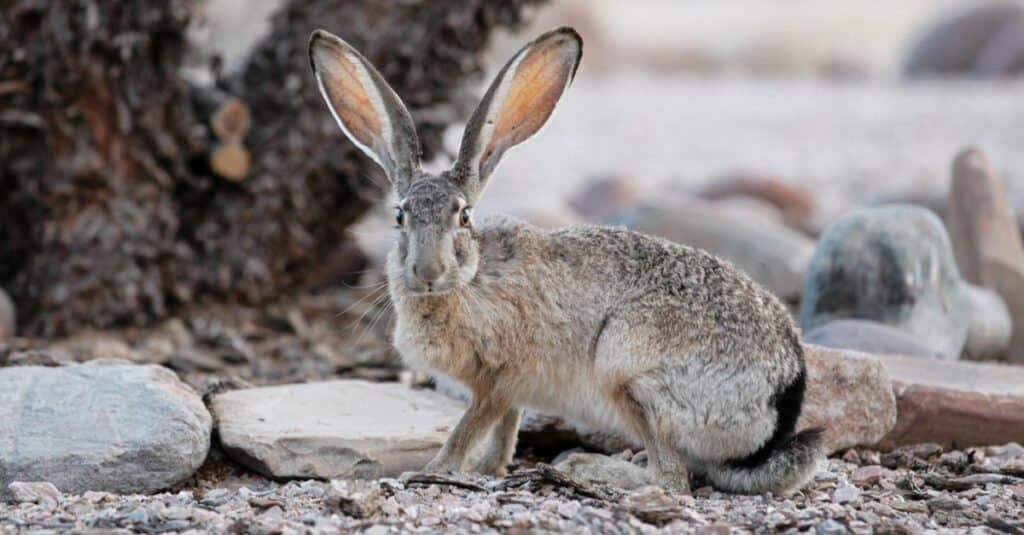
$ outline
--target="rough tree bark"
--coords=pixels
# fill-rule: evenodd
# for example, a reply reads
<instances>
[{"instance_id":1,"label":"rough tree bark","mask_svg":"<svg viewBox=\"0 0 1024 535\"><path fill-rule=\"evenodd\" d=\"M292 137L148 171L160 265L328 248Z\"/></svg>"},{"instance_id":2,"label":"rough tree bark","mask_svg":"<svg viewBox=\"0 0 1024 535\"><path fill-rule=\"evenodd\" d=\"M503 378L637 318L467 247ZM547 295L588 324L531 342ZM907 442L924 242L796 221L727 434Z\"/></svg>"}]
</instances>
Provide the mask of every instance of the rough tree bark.
<instances>
[{"instance_id":1,"label":"rough tree bark","mask_svg":"<svg viewBox=\"0 0 1024 535\"><path fill-rule=\"evenodd\" d=\"M221 76L217 88L244 100L252 110L253 122L244 143L253 160L247 177L237 183L218 177L196 161L210 155L208 118L197 116L189 86L178 74L188 48L185 35L192 0L16 0L0 10L0 162L0 282L18 302L23 333L54 336L83 327L150 323L194 302L209 299L252 302L267 299L299 283L318 261L346 243L346 227L383 194L384 178L339 134L314 89L306 57L307 36L318 26L339 34L364 51L412 109L427 159L438 151L444 126L465 116L461 89L481 71L479 55L494 27L518 25L526 6L542 0L456 0L412 2L405 0L292 0L274 16L270 33L255 47L247 67Z\"/></svg>"},{"instance_id":2,"label":"rough tree bark","mask_svg":"<svg viewBox=\"0 0 1024 535\"><path fill-rule=\"evenodd\" d=\"M166 315L176 277L172 267L191 258L191 248L176 238L181 230L174 195L175 182L189 174L187 164L197 124L177 69L183 57L189 12L184 1L21 0L8 3L0 19L0 81L6 89L0 95L0 281L19 306L20 320L38 334L53 334L81 324L105 325L138 321Z\"/></svg>"}]
</instances>

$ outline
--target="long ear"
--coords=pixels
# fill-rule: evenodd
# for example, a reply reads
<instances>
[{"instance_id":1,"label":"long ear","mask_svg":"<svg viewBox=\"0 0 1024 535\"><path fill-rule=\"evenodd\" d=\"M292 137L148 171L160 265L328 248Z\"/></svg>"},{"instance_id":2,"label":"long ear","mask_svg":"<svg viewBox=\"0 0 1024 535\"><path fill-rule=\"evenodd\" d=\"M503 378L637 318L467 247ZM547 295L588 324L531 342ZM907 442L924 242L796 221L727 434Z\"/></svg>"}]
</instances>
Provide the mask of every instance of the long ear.
<instances>
[{"instance_id":1,"label":"long ear","mask_svg":"<svg viewBox=\"0 0 1024 535\"><path fill-rule=\"evenodd\" d=\"M338 37L323 30L315 30L309 42L310 63L319 88L332 114L347 137L368 156L378 163L399 192L406 190L409 181L419 167L419 142L411 116L397 95L373 66L355 49Z\"/></svg>"},{"instance_id":2,"label":"long ear","mask_svg":"<svg viewBox=\"0 0 1024 535\"><path fill-rule=\"evenodd\" d=\"M463 181L467 194L474 199L478 197L506 150L533 136L547 121L559 100L572 81L582 56L582 39L574 29L563 27L543 34L520 50L499 73L468 122L461 145L454 175Z\"/></svg>"}]
</instances>

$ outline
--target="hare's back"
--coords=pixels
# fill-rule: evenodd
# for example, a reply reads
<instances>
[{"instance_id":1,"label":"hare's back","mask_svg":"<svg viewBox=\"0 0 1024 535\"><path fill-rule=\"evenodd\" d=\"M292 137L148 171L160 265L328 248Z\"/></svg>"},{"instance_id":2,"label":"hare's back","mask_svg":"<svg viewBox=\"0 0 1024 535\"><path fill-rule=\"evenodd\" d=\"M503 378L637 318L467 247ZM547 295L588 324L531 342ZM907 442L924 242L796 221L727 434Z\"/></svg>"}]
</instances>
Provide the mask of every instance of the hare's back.
<instances>
[{"instance_id":1,"label":"hare's back","mask_svg":"<svg viewBox=\"0 0 1024 535\"><path fill-rule=\"evenodd\" d=\"M730 344L766 346L798 344L794 322L784 305L773 295L731 264L704 251L659 238L620 228L588 226L555 231L549 234L549 249L552 260L572 272L567 278L582 291L602 291L611 308L635 314L637 321L649 320L663 325L667 331L677 330L691 340L726 339Z\"/></svg>"}]
</instances>

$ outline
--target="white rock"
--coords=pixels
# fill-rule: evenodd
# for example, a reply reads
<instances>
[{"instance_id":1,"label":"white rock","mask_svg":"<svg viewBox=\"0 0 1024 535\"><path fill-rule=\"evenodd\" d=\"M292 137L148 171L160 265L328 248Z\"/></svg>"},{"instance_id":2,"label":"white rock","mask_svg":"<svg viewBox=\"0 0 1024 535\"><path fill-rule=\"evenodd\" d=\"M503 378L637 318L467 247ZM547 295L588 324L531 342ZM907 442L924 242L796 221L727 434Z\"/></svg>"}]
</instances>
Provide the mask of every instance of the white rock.
<instances>
[{"instance_id":1,"label":"white rock","mask_svg":"<svg viewBox=\"0 0 1024 535\"><path fill-rule=\"evenodd\" d=\"M432 391L412 390L396 383L372 383L355 380L338 381L237 390L215 396L212 405L222 446L235 459L260 472L273 477L369 478L398 475L406 471L421 470L439 449L464 411L462 404Z\"/></svg>"},{"instance_id":2,"label":"white rock","mask_svg":"<svg viewBox=\"0 0 1024 535\"><path fill-rule=\"evenodd\" d=\"M41 504L51 509L57 506L61 498L61 493L52 483L46 482L12 482L8 487L15 501L21 503L36 503Z\"/></svg>"},{"instance_id":3,"label":"white rock","mask_svg":"<svg viewBox=\"0 0 1024 535\"><path fill-rule=\"evenodd\" d=\"M834 503L843 504L853 502L860 496L860 490L856 487L851 485L845 484L840 486L834 491L832 499Z\"/></svg>"}]
</instances>

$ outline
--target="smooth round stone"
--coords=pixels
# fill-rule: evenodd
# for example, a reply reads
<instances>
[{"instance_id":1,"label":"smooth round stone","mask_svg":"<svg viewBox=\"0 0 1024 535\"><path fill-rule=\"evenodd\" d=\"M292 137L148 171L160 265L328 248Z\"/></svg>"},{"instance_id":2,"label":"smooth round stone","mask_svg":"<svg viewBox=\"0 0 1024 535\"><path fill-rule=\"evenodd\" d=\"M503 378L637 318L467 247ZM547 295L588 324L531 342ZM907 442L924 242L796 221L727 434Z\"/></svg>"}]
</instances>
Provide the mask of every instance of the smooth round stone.
<instances>
[{"instance_id":1,"label":"smooth round stone","mask_svg":"<svg viewBox=\"0 0 1024 535\"><path fill-rule=\"evenodd\" d=\"M984 360L993 359L1004 355L1010 343L1013 327L1013 322L1008 308L1004 300L997 294L990 290L965 283L965 294L970 303L971 314L968 335L965 345L965 353L972 360Z\"/></svg>"},{"instance_id":2,"label":"smooth round stone","mask_svg":"<svg viewBox=\"0 0 1024 535\"><path fill-rule=\"evenodd\" d=\"M823 234L809 265L800 308L800 322L802 329L808 332L830 322L843 319L863 319L885 324L936 350L943 358L958 359L967 339L972 316L972 300L968 295L956 265L947 233L937 216L924 208L907 205L890 205L859 209L840 219Z\"/></svg>"}]
</instances>

